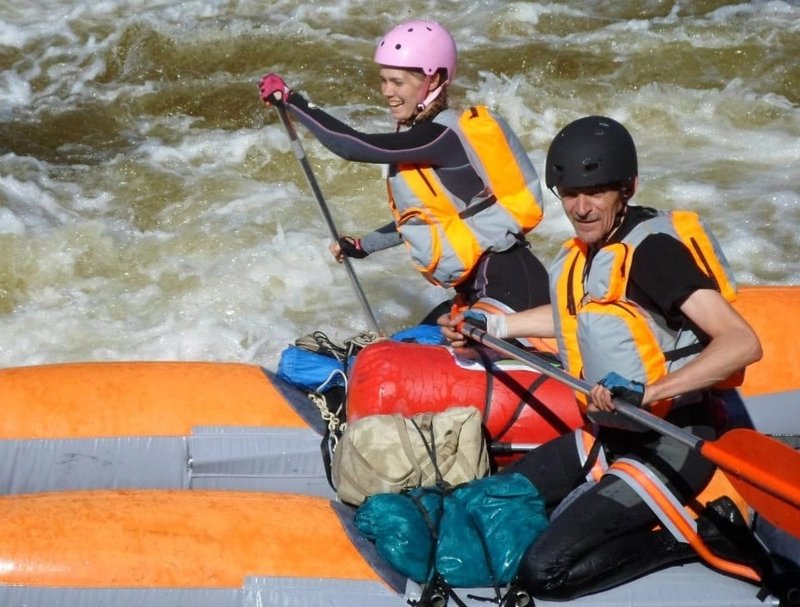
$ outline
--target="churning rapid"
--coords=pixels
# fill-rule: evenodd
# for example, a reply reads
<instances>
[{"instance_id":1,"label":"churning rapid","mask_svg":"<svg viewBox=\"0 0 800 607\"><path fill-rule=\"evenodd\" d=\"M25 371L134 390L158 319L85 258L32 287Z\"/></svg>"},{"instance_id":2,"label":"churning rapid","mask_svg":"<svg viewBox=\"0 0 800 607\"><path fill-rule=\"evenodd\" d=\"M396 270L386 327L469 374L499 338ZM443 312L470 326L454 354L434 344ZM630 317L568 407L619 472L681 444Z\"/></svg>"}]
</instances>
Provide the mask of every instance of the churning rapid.
<instances>
[{"instance_id":1,"label":"churning rapid","mask_svg":"<svg viewBox=\"0 0 800 607\"><path fill-rule=\"evenodd\" d=\"M0 366L91 360L212 360L253 362L273 368L283 347L317 328L338 341L369 329L345 272L328 253L329 233L274 110L262 107L256 86L262 73L278 71L292 87L362 131L391 130L394 125L379 92L373 45L388 28L411 17L438 19L452 31L460 47L457 77L450 96L453 107L483 102L504 115L515 128L541 174L548 142L561 126L584 114L602 113L620 120L630 129L640 149L641 187L634 202L670 209L695 208L711 223L743 284L800 283L800 6L794 1L569 0L562 2L455 1L365 2L354 0L183 0L104 0L97 2L0 0ZM299 128L303 144L340 233L358 235L390 220L380 167L348 163L326 151ZM412 325L447 294L423 282L402 250L394 249L352 262L368 300L387 333ZM528 237L536 253L547 262L570 232L556 199L546 193L544 222Z\"/></svg>"}]
</instances>

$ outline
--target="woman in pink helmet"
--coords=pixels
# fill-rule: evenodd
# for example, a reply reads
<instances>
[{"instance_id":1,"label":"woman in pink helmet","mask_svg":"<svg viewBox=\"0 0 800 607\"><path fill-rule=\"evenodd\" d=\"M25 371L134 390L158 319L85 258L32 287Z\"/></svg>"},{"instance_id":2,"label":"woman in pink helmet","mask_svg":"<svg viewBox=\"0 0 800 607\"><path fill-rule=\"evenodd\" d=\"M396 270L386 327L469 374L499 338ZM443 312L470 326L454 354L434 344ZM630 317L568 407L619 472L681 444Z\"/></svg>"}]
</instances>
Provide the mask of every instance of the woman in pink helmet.
<instances>
[{"instance_id":1,"label":"woman in pink helmet","mask_svg":"<svg viewBox=\"0 0 800 607\"><path fill-rule=\"evenodd\" d=\"M546 269L531 251L524 234L541 220L541 189L538 176L520 142L502 118L484 108L470 108L472 113L458 113L448 108L447 93L456 71L457 49L451 34L435 21L414 20L394 27L379 42L373 59L380 67L381 92L395 121L396 131L376 134L356 131L291 90L280 76L271 73L262 78L259 89L264 103L282 103L328 149L347 160L389 165L388 186L393 222L360 238L343 237L330 248L340 262L344 257L363 258L375 251L405 243L418 270L432 283L455 290L459 303L509 311L526 309L550 302ZM449 300L430 313L423 322L434 324L443 309L449 309Z\"/></svg>"}]
</instances>

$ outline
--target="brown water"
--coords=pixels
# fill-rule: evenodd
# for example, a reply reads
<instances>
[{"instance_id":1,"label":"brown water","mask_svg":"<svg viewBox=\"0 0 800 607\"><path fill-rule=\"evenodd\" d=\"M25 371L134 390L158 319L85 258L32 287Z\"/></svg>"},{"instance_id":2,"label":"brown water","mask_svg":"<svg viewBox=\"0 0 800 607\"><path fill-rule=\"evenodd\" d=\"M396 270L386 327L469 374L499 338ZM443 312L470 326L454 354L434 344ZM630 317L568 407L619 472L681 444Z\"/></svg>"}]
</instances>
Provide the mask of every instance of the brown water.
<instances>
[{"instance_id":1,"label":"brown water","mask_svg":"<svg viewBox=\"0 0 800 607\"><path fill-rule=\"evenodd\" d=\"M345 273L327 253L328 232L274 112L263 108L255 89L260 75L275 70L318 103L363 130L390 130L393 126L377 90L376 70L371 58L376 39L396 22L414 17L438 18L453 31L461 51L452 104L486 103L507 116L541 170L549 140L566 122L588 113L609 114L628 125L639 145L642 185L636 201L665 208L694 208L711 222L743 284L800 283L800 6L795 2L655 1L483 2L276 2L116 0L86 4L55 0L30 4L0 0L0 366L71 360L140 359L242 360L274 365L283 346L316 328L343 339L368 328ZM326 151L302 132L304 146L340 232L358 234L389 220L379 167L349 164ZM353 262L369 301L384 328L391 332L412 324L445 295L416 276L404 252L398 249ZM546 221L529 237L537 253L547 261L570 230L554 197L546 194Z\"/></svg>"}]
</instances>

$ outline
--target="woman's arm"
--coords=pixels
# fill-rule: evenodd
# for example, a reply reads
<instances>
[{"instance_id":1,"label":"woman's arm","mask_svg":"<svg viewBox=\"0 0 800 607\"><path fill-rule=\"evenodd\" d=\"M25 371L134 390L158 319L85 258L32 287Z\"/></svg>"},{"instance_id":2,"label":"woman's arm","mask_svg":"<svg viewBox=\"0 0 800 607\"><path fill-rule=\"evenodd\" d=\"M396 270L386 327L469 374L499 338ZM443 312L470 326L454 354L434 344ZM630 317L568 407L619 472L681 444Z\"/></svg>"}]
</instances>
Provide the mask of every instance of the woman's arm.
<instances>
[{"instance_id":1,"label":"woman's arm","mask_svg":"<svg viewBox=\"0 0 800 607\"><path fill-rule=\"evenodd\" d=\"M441 124L429 121L418 124L408 130L398 132L371 134L357 131L309 102L299 94L293 92L287 105L294 116L327 148L340 157L351 161L385 164L396 164L405 163L435 166L462 166L469 162L458 135L454 131Z\"/></svg>"}]
</instances>

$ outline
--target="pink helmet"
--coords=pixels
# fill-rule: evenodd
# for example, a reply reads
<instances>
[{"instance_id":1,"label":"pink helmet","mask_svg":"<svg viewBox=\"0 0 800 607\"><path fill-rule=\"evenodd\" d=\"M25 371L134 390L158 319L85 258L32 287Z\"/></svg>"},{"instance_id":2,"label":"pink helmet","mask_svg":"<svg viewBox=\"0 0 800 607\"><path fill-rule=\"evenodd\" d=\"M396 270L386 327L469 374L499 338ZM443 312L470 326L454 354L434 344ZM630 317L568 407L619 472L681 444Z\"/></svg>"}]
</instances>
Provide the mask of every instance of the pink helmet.
<instances>
[{"instance_id":1,"label":"pink helmet","mask_svg":"<svg viewBox=\"0 0 800 607\"><path fill-rule=\"evenodd\" d=\"M431 76L440 68L446 68L448 81L452 82L455 75L457 52L455 43L450 33L441 25L435 21L413 20L398 25L384 35L377 47L374 58L375 62L381 65L404 68L420 68L426 75Z\"/></svg>"}]
</instances>

